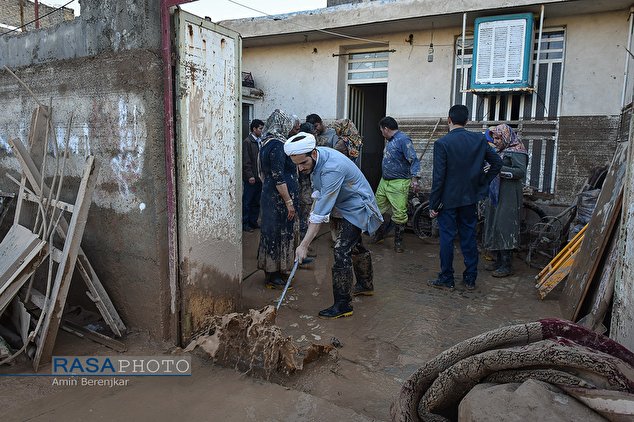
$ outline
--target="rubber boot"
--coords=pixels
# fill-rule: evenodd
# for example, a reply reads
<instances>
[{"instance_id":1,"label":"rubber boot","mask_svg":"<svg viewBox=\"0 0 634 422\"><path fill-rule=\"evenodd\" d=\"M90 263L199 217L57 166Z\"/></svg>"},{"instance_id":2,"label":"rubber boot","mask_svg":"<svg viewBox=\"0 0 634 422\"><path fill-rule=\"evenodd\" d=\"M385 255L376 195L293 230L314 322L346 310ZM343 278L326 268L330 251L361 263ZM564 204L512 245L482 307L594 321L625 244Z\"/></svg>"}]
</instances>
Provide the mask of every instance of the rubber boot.
<instances>
[{"instance_id":1,"label":"rubber boot","mask_svg":"<svg viewBox=\"0 0 634 422\"><path fill-rule=\"evenodd\" d=\"M512 250L505 250L501 251L500 250L502 263L499 268L492 272L492 276L499 278L507 277L513 274L511 265L512 257Z\"/></svg>"},{"instance_id":2,"label":"rubber boot","mask_svg":"<svg viewBox=\"0 0 634 422\"><path fill-rule=\"evenodd\" d=\"M497 250L499 251L495 251L495 260L492 262L486 264L484 268L487 271L494 271L498 269L502 264L501 251Z\"/></svg>"},{"instance_id":3,"label":"rubber boot","mask_svg":"<svg viewBox=\"0 0 634 422\"><path fill-rule=\"evenodd\" d=\"M353 296L371 296L374 294L373 283L373 270L370 250L362 253L352 255L352 259L356 283L353 288L352 293Z\"/></svg>"},{"instance_id":4,"label":"rubber boot","mask_svg":"<svg viewBox=\"0 0 634 422\"><path fill-rule=\"evenodd\" d=\"M334 304L330 307L320 311L318 315L320 318L327 319L334 319L353 315L353 309L351 303L352 298L351 293L353 274L352 269L339 269L333 268L332 272Z\"/></svg>"},{"instance_id":5,"label":"rubber boot","mask_svg":"<svg viewBox=\"0 0 634 422\"><path fill-rule=\"evenodd\" d=\"M270 289L274 289L283 290L285 286L286 281L282 279L281 273L279 271L275 271L277 272L265 273L265 278L266 282L265 286ZM289 290L293 287L289 286Z\"/></svg>"},{"instance_id":6,"label":"rubber boot","mask_svg":"<svg viewBox=\"0 0 634 422\"><path fill-rule=\"evenodd\" d=\"M401 224L396 224L395 227L395 231L394 250L398 253L403 253L404 251L403 246L402 248L403 235L405 228L405 226Z\"/></svg>"},{"instance_id":7,"label":"rubber boot","mask_svg":"<svg viewBox=\"0 0 634 422\"><path fill-rule=\"evenodd\" d=\"M376 244L383 242L384 241L386 232L385 233L386 225L384 221L371 238L371 243Z\"/></svg>"}]
</instances>

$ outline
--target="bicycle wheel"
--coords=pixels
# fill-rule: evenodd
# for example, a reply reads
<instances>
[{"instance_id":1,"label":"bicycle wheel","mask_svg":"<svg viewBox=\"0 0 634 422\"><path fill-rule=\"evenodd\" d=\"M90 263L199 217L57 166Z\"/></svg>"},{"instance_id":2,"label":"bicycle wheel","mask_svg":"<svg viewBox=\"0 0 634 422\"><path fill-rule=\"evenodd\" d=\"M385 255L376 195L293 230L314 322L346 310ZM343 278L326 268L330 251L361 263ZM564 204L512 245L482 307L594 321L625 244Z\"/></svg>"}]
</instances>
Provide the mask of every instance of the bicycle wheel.
<instances>
[{"instance_id":1,"label":"bicycle wheel","mask_svg":"<svg viewBox=\"0 0 634 422\"><path fill-rule=\"evenodd\" d=\"M526 246L529 240L529 234L532 228L537 224L541 222L544 217L546 217L546 213L542 209L532 202L524 201L523 206L520 212L520 241L521 245Z\"/></svg>"},{"instance_id":2,"label":"bicycle wheel","mask_svg":"<svg viewBox=\"0 0 634 422\"><path fill-rule=\"evenodd\" d=\"M432 220L429 215L429 211L428 202L425 202L417 207L414 213L412 220L412 227L415 233L419 238L424 239L432 236Z\"/></svg>"}]
</instances>

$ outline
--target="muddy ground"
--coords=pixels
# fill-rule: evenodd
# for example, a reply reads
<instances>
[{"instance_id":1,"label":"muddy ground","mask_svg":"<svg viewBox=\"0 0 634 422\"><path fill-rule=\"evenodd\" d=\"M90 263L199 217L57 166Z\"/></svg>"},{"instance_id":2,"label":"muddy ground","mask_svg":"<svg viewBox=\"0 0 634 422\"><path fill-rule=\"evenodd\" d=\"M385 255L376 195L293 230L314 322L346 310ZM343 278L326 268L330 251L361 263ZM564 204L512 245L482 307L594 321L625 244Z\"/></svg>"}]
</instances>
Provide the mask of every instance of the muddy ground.
<instances>
[{"instance_id":1,"label":"muddy ground","mask_svg":"<svg viewBox=\"0 0 634 422\"><path fill-rule=\"evenodd\" d=\"M325 322L316 317L318 311L332 304L330 273L333 258L329 233L324 234L314 243L318 257L311 269L299 269L293 289L278 314L277 324L300 345L311 342L329 344L333 336L343 344L336 358L326 358L306 366L303 371L290 376L282 376L266 381L213 365L199 353L193 357L193 377L179 378L133 378L125 387L52 386L50 378L0 377L0 407L3 421L88 420L172 420L176 419L255 421L294 420L388 420L390 403L403 381L429 358L460 341L496 327L560 315L556 291L544 301L537 299L533 277L537 272L515 257L516 275L505 279L494 279L485 271L481 272L476 290L466 291L460 281L462 259L458 250L455 257L457 280L455 292L448 292L428 287L425 280L435 277L439 264L437 239L424 241L406 233L404 254L393 253L391 238L380 245L368 245L373 253L376 296L354 299L354 317ZM280 292L264 289L264 274L258 271L254 273L258 231L244 235L244 266L243 307L257 308L274 303ZM58 338L55 355L115 354L108 349L63 333ZM131 333L126 339L129 349L126 355L163 354L171 349L168 345L148 342L144 333ZM29 371L29 367L23 364L10 368L0 368L0 373Z\"/></svg>"}]
</instances>

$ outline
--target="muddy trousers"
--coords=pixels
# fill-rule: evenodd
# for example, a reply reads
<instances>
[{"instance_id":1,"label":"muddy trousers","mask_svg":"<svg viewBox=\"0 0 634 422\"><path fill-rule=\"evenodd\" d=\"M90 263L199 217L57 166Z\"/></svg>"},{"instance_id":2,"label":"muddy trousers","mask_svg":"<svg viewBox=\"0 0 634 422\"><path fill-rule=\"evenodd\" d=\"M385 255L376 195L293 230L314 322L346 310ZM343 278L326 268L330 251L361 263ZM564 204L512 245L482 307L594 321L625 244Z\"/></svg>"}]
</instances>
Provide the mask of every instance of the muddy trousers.
<instances>
[{"instance_id":1,"label":"muddy trousers","mask_svg":"<svg viewBox=\"0 0 634 422\"><path fill-rule=\"evenodd\" d=\"M333 287L333 293L335 304L340 303L350 304L352 297L353 270L359 285L366 289L373 290L373 274L371 257L370 252L362 245L361 230L346 220L342 218L340 227L334 248L334 264L332 269Z\"/></svg>"}]
</instances>

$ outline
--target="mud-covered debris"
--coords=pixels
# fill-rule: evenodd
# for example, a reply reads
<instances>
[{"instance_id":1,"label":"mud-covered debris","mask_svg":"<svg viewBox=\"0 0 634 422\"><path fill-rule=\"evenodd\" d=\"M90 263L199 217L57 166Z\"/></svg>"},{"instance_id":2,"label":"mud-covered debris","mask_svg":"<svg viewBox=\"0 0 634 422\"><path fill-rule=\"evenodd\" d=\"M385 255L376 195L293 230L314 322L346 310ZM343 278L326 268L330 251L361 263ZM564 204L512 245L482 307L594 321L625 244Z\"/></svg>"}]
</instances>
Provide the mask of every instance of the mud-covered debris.
<instances>
[{"instance_id":1,"label":"mud-covered debris","mask_svg":"<svg viewBox=\"0 0 634 422\"><path fill-rule=\"evenodd\" d=\"M300 347L294 342L292 337L283 335L280 328L275 325L276 312L274 307L269 305L259 310L250 309L248 313L233 313L220 316L211 316L206 319L201 330L194 337L185 350L189 352L199 347L221 365L235 368L239 370L269 377L274 372L287 374L302 369L304 364L315 361L321 356L329 354L334 348L330 345L320 345L314 344L304 347Z\"/></svg>"},{"instance_id":2,"label":"mud-covered debris","mask_svg":"<svg viewBox=\"0 0 634 422\"><path fill-rule=\"evenodd\" d=\"M335 337L332 337L331 339L331 343L335 348L339 348L343 347L343 345L340 340Z\"/></svg>"}]
</instances>

